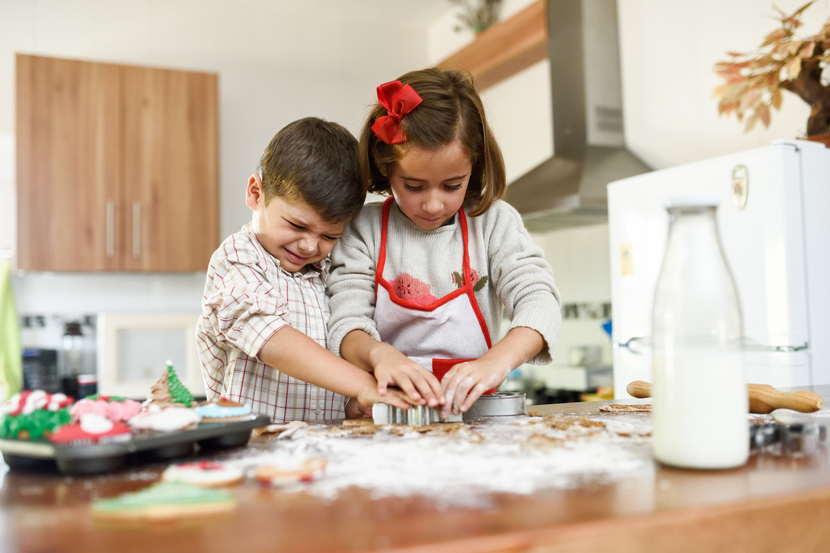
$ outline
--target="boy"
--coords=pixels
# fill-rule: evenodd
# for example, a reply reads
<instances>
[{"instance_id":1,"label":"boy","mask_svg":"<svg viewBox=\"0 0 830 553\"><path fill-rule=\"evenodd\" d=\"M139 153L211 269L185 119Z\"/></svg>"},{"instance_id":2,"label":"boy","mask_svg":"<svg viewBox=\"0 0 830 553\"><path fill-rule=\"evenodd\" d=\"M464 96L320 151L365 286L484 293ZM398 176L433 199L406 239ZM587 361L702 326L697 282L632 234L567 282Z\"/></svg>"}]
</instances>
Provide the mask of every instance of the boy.
<instances>
[{"instance_id":1,"label":"boy","mask_svg":"<svg viewBox=\"0 0 830 553\"><path fill-rule=\"evenodd\" d=\"M202 314L197 329L197 343L208 400L223 397L249 405L255 413L269 416L273 422L336 419L363 414L362 408L380 400L405 409L408 405L394 389L381 398L375 378L326 350L326 326L330 313L325 287L329 266L328 254L347 223L356 218L362 207L366 193L360 176L357 141L343 126L315 118L306 118L291 123L276 134L261 157L259 171L250 177L246 190L246 205L253 210L253 221L226 239L212 256L207 275ZM345 414L345 396L359 399L351 402Z\"/></svg>"}]
</instances>

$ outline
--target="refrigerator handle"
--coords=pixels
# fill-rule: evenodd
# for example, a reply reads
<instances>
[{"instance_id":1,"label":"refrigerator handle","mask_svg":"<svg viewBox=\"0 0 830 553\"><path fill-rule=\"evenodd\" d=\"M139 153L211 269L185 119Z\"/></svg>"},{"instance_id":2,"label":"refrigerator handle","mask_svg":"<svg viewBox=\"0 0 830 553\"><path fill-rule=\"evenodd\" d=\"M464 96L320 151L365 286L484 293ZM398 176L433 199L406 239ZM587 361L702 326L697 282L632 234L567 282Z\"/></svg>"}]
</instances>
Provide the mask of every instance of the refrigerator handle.
<instances>
[{"instance_id":1,"label":"refrigerator handle","mask_svg":"<svg viewBox=\"0 0 830 553\"><path fill-rule=\"evenodd\" d=\"M633 337L625 342L614 342L612 347L619 348L627 348L631 353L639 355L647 353L651 346L649 337Z\"/></svg>"}]
</instances>

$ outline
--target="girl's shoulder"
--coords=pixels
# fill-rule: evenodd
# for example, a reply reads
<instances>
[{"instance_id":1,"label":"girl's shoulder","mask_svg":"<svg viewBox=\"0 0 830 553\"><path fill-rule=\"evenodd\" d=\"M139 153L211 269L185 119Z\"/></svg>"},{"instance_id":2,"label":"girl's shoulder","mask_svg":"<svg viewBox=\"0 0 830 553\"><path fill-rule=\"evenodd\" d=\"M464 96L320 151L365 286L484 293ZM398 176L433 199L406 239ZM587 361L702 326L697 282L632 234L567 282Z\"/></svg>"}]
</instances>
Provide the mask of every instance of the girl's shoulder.
<instances>
[{"instance_id":1,"label":"girl's shoulder","mask_svg":"<svg viewBox=\"0 0 830 553\"><path fill-rule=\"evenodd\" d=\"M514 229L518 227L525 229L521 216L515 208L504 200L496 200L486 212L474 218L477 224L480 224L485 233L507 228Z\"/></svg>"}]
</instances>

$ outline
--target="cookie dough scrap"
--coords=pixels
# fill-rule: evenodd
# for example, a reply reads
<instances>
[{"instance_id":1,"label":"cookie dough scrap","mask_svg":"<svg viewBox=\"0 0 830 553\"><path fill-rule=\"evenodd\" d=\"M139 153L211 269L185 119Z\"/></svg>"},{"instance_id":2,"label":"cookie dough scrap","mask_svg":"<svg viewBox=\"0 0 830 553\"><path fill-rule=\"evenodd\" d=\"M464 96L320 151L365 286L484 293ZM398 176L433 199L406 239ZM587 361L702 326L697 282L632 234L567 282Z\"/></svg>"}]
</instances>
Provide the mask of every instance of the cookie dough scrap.
<instances>
[{"instance_id":1,"label":"cookie dough scrap","mask_svg":"<svg viewBox=\"0 0 830 553\"><path fill-rule=\"evenodd\" d=\"M359 418L357 419L347 419L342 421L341 426L346 427L353 427L374 426L374 422L372 418Z\"/></svg>"},{"instance_id":2,"label":"cookie dough scrap","mask_svg":"<svg viewBox=\"0 0 830 553\"><path fill-rule=\"evenodd\" d=\"M214 515L231 512L237 508L237 501L235 495L228 491L169 482L159 482L145 489L108 499L98 500L92 504L92 514L96 519L107 520L157 520Z\"/></svg>"},{"instance_id":3,"label":"cookie dough scrap","mask_svg":"<svg viewBox=\"0 0 830 553\"><path fill-rule=\"evenodd\" d=\"M308 428L308 423L304 421L292 421L285 424L273 424L263 427L254 429L252 436L254 437L258 437L262 435L278 435L285 433L291 434L300 429Z\"/></svg>"},{"instance_id":4,"label":"cookie dough scrap","mask_svg":"<svg viewBox=\"0 0 830 553\"><path fill-rule=\"evenodd\" d=\"M607 404L600 406L599 411L602 412L610 412L614 413L625 412L651 412L651 404Z\"/></svg>"}]
</instances>

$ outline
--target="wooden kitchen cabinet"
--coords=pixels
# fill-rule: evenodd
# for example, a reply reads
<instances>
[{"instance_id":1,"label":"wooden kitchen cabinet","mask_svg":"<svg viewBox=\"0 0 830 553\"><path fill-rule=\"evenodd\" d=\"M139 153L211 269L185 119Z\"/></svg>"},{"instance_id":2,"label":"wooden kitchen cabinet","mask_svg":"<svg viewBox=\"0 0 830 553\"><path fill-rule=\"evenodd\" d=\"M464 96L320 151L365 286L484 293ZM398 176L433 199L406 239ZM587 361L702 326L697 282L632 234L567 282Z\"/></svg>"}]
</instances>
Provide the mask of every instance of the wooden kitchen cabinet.
<instances>
[{"instance_id":1,"label":"wooden kitchen cabinet","mask_svg":"<svg viewBox=\"0 0 830 553\"><path fill-rule=\"evenodd\" d=\"M217 75L22 55L17 55L17 127L18 269L58 271L203 271L218 243L218 120Z\"/></svg>"}]
</instances>

